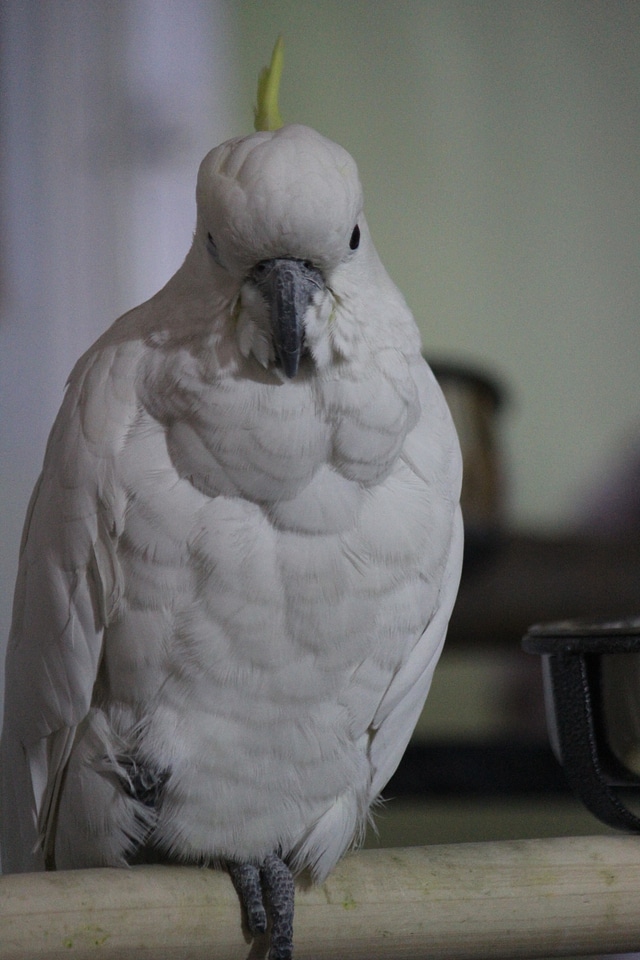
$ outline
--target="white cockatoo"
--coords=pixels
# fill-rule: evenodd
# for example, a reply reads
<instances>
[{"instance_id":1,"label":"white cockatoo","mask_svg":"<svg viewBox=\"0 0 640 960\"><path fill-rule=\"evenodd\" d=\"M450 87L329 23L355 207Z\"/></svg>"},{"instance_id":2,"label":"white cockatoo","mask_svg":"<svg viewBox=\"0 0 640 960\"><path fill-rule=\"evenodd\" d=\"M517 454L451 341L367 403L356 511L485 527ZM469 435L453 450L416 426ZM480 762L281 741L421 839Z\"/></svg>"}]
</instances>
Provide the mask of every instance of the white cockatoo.
<instances>
[{"instance_id":1,"label":"white cockatoo","mask_svg":"<svg viewBox=\"0 0 640 960\"><path fill-rule=\"evenodd\" d=\"M294 876L303 872L320 882L363 831L369 811L400 761L428 692L455 598L461 566L460 452L447 405L426 362L412 314L377 257L365 219L356 165L347 151L304 125L290 125L227 141L207 154L198 172L196 233L184 264L155 297L120 318L75 365L25 523L6 671L6 705L2 746L2 853L5 872L124 865L150 859L227 865L247 908L251 931L263 931L268 923L262 899L271 907L272 958L290 957Z\"/></svg>"}]
</instances>

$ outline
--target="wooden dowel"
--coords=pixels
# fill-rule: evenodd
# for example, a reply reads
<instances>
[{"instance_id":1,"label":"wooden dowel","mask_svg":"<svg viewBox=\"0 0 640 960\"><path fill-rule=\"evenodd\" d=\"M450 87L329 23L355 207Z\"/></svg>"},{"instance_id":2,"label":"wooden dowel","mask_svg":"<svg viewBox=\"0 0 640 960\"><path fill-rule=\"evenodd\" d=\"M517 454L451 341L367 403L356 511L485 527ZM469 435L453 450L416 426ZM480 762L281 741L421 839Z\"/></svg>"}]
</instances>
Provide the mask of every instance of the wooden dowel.
<instances>
[{"instance_id":1,"label":"wooden dowel","mask_svg":"<svg viewBox=\"0 0 640 960\"><path fill-rule=\"evenodd\" d=\"M345 857L322 887L297 892L294 940L296 960L422 960L426 958L513 958L625 952L640 949L640 837L615 836L496 842L364 851ZM242 960L265 957L266 942L251 943L242 930L239 903L227 874L201 868L150 866L125 870L101 869L0 877L0 960L81 960L98 957L104 960Z\"/></svg>"}]
</instances>

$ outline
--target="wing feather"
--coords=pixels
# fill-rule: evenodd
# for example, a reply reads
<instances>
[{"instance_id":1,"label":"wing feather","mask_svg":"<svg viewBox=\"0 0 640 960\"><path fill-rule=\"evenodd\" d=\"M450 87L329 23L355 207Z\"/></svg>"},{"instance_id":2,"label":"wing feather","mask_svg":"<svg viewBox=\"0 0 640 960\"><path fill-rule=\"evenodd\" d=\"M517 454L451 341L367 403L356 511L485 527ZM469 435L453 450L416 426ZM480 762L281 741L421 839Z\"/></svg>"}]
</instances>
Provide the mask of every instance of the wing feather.
<instances>
[{"instance_id":1,"label":"wing feather","mask_svg":"<svg viewBox=\"0 0 640 960\"><path fill-rule=\"evenodd\" d=\"M440 577L440 585L428 622L416 642L408 646L401 665L392 678L378 706L371 725L369 752L372 779L369 794L369 803L373 802L397 768L422 710L445 639L449 620L457 594L462 566L463 542L463 526L459 500L462 472L460 449L450 413L439 386L427 365L420 357L414 368L414 376L418 387L423 418L417 428L408 435L403 450L402 459L429 489L437 487L442 511L434 529L435 539L426 549L426 565L424 576L432 581ZM436 556L445 544L444 557L439 563Z\"/></svg>"},{"instance_id":2,"label":"wing feather","mask_svg":"<svg viewBox=\"0 0 640 960\"><path fill-rule=\"evenodd\" d=\"M462 518L459 507L454 514L451 544L435 611L428 625L391 682L377 710L372 726L373 732L370 745L370 760L372 776L368 803L373 802L395 771L404 753L423 707L445 639L448 623L456 597L460 575L463 540Z\"/></svg>"},{"instance_id":3,"label":"wing feather","mask_svg":"<svg viewBox=\"0 0 640 960\"><path fill-rule=\"evenodd\" d=\"M108 574L108 521L98 485L104 472L105 450L87 435L80 413L88 378L103 380L114 357L108 354L90 358L75 371L49 440L43 470L32 496L24 529L15 595L12 627L7 650L5 712L0 755L1 840L4 872L41 869L44 861L43 840L51 837L61 776L72 748L75 729L89 711L100 660L105 616L114 593L114 576ZM109 398L102 390L102 401L106 406Z\"/></svg>"}]
</instances>

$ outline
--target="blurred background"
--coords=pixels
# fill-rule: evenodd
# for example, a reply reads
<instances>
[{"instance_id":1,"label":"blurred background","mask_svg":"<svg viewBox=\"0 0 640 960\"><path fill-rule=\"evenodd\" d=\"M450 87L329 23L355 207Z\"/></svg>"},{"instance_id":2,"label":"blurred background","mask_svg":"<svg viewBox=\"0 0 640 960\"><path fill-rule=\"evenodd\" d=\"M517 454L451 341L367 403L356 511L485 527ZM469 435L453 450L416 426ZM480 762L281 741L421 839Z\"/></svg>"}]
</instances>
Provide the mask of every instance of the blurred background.
<instances>
[{"instance_id":1,"label":"blurred background","mask_svg":"<svg viewBox=\"0 0 640 960\"><path fill-rule=\"evenodd\" d=\"M257 76L280 32L286 43L281 105L284 120L308 123L349 149L359 164L370 225L382 260L414 311L428 356L442 375L465 447L469 555L447 648L410 756L388 793L397 797L380 822L384 842L596 831L597 823L568 798L546 744L538 661L520 652L520 635L534 621L573 616L618 616L640 612L640 254L640 5L634 0L314 0L109 0L4 0L0 6L0 112L2 123L0 190L0 637L6 641L22 520L72 364L116 316L153 294L182 262L189 245L195 217L194 190L197 165L206 151L226 138L250 132Z\"/></svg>"}]
</instances>

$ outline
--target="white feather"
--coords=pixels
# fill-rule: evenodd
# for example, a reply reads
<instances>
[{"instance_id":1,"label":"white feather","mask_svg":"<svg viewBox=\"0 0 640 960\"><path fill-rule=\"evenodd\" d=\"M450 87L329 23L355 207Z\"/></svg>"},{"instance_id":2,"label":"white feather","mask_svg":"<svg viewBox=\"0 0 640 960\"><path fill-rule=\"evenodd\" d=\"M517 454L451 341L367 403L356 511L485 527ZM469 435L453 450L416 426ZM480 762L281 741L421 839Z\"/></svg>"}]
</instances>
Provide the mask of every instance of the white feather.
<instances>
[{"instance_id":1,"label":"white feather","mask_svg":"<svg viewBox=\"0 0 640 960\"><path fill-rule=\"evenodd\" d=\"M457 590L462 547L459 511L460 454L447 406L421 354L412 315L377 258L361 208L361 192L354 163L342 149L302 126L225 143L204 159L198 181L198 221L194 244L182 268L153 299L118 320L77 364L55 425L25 527L7 663L7 697L2 745L3 859L7 871L123 863L139 843L151 840L164 854L184 860L259 860L274 851L321 880L364 827L369 809L400 760L429 688ZM325 277L326 291L315 294L305 317L307 352L293 381L276 369L267 310L245 278L257 260L286 256L311 261ZM155 810L132 797L126 757L163 774L162 800ZM362 234L358 250L348 247L355 223ZM216 257L210 256L210 233L215 233Z\"/></svg>"}]
</instances>

